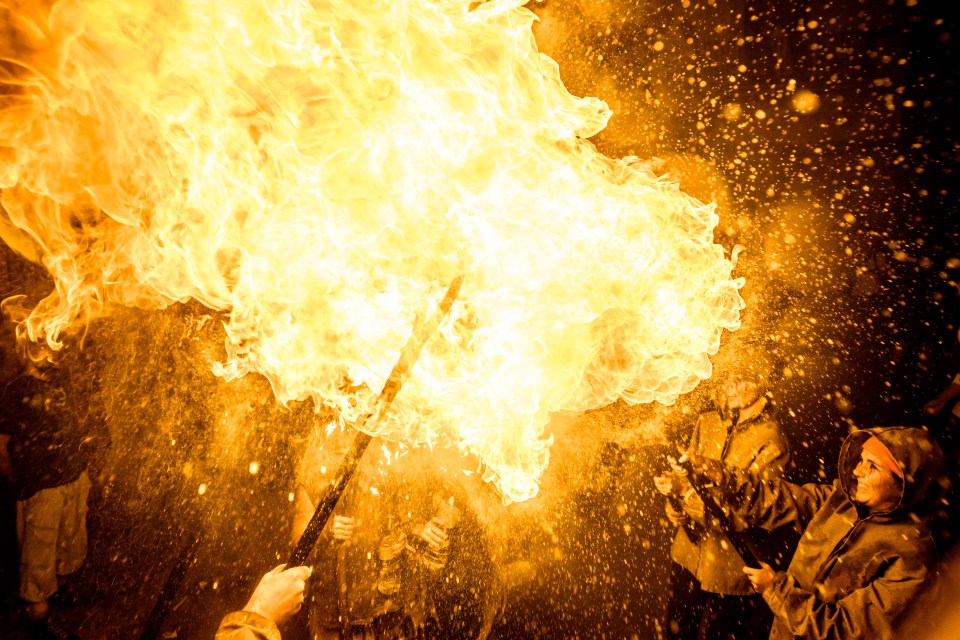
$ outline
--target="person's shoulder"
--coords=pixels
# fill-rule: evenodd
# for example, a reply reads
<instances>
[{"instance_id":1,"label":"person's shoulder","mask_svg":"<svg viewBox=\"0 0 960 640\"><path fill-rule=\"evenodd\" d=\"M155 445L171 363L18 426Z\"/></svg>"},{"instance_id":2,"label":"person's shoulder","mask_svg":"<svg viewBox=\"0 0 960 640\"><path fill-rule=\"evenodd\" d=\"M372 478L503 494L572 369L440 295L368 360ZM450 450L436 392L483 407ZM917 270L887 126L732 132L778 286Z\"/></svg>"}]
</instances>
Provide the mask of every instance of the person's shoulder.
<instances>
[{"instance_id":1,"label":"person's shoulder","mask_svg":"<svg viewBox=\"0 0 960 640\"><path fill-rule=\"evenodd\" d=\"M786 435L780 424L776 419L773 419L768 422L767 428L769 429L771 436L771 440L774 440L784 451L789 450L789 440Z\"/></svg>"},{"instance_id":2,"label":"person's shoulder","mask_svg":"<svg viewBox=\"0 0 960 640\"><path fill-rule=\"evenodd\" d=\"M711 409L698 414L696 419L694 428L698 430L707 427L709 428L718 426L722 424L723 419L719 411L715 409Z\"/></svg>"},{"instance_id":3,"label":"person's shoulder","mask_svg":"<svg viewBox=\"0 0 960 640\"><path fill-rule=\"evenodd\" d=\"M878 524L885 527L886 534L893 538L904 542L907 547L918 549L923 553L936 553L936 544L933 536L926 523L908 516L900 520L880 523Z\"/></svg>"},{"instance_id":4,"label":"person's shoulder","mask_svg":"<svg viewBox=\"0 0 960 640\"><path fill-rule=\"evenodd\" d=\"M926 525L922 523L900 521L896 523L878 523L875 529L880 536L889 562L897 562L908 571L920 574L925 571L935 571L939 563L939 551L932 535Z\"/></svg>"},{"instance_id":5,"label":"person's shoulder","mask_svg":"<svg viewBox=\"0 0 960 640\"><path fill-rule=\"evenodd\" d=\"M774 416L766 414L761 414L757 419L749 423L749 429L754 435L768 441L773 442L785 448L787 441L786 437L778 421Z\"/></svg>"}]
</instances>

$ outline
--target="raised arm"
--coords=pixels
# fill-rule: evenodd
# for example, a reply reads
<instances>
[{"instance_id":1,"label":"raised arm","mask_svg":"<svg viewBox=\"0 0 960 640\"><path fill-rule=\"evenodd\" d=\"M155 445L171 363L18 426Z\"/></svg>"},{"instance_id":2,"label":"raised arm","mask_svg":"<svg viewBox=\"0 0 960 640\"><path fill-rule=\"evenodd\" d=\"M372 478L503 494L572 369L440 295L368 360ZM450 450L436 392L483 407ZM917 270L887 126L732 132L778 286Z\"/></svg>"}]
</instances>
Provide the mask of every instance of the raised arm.
<instances>
[{"instance_id":1,"label":"raised arm","mask_svg":"<svg viewBox=\"0 0 960 640\"><path fill-rule=\"evenodd\" d=\"M771 438L760 447L746 471L763 480L780 478L790 461L790 454L782 438ZM704 524L703 511L703 501L697 493L689 493L684 502L684 508L697 522ZM742 517L734 517L731 522L737 530L744 530L750 523L744 522ZM734 510L734 516L740 515ZM699 518L693 515L699 512Z\"/></svg>"},{"instance_id":2,"label":"raised arm","mask_svg":"<svg viewBox=\"0 0 960 640\"><path fill-rule=\"evenodd\" d=\"M263 575L243 610L231 613L223 618L216 635L216 640L280 640L281 636L277 625L290 617L300 609L304 600L304 588L312 570L305 566L286 569L283 564Z\"/></svg>"},{"instance_id":3,"label":"raised arm","mask_svg":"<svg viewBox=\"0 0 960 640\"><path fill-rule=\"evenodd\" d=\"M764 479L753 470L747 471L730 467L718 461L691 455L685 466L697 476L698 482L707 488L720 502L749 525L772 530L790 523L799 530L804 529L814 515L834 492L839 489L839 484L829 485L811 483L799 485L777 478Z\"/></svg>"}]
</instances>

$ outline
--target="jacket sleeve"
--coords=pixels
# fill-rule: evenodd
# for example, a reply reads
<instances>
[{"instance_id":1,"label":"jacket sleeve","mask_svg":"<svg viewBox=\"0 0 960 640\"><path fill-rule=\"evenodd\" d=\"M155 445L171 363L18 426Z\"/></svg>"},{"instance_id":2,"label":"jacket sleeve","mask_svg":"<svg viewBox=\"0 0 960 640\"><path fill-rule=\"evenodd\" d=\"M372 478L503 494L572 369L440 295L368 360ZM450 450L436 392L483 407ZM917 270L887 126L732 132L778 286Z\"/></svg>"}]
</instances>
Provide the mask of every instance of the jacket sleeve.
<instances>
[{"instance_id":1,"label":"jacket sleeve","mask_svg":"<svg viewBox=\"0 0 960 640\"><path fill-rule=\"evenodd\" d=\"M865 586L834 602L824 601L812 592L799 588L793 578L784 572L778 572L771 586L763 592L763 597L778 620L787 627L791 635L815 640L869 638L893 638L893 624L920 593L934 573L934 561L924 562L920 557L896 556L880 576Z\"/></svg>"},{"instance_id":2,"label":"jacket sleeve","mask_svg":"<svg viewBox=\"0 0 960 640\"><path fill-rule=\"evenodd\" d=\"M835 490L839 490L839 484L825 485L812 483L797 485L778 478L763 479L756 473L722 465L723 480L713 490L727 507L747 524L773 530L790 523L798 530L803 530L817 512Z\"/></svg>"},{"instance_id":3,"label":"jacket sleeve","mask_svg":"<svg viewBox=\"0 0 960 640\"><path fill-rule=\"evenodd\" d=\"M775 440L771 440L763 445L758 452L756 457L748 470L758 475L763 480L781 477L789 464L791 456L786 446L781 442Z\"/></svg>"},{"instance_id":4,"label":"jacket sleeve","mask_svg":"<svg viewBox=\"0 0 960 640\"><path fill-rule=\"evenodd\" d=\"M682 498L681 504L684 512L696 523L701 526L706 526L705 510L703 501L700 495L694 491L688 491Z\"/></svg>"},{"instance_id":5,"label":"jacket sleeve","mask_svg":"<svg viewBox=\"0 0 960 640\"><path fill-rule=\"evenodd\" d=\"M276 624L264 617L255 613L246 611L236 611L228 614L222 619L214 640L281 640L281 636Z\"/></svg>"},{"instance_id":6,"label":"jacket sleeve","mask_svg":"<svg viewBox=\"0 0 960 640\"><path fill-rule=\"evenodd\" d=\"M751 463L748 471L761 481L781 477L790 460L789 451L783 442L776 439L771 439L762 445ZM688 516L702 526L706 525L703 500L696 492L691 492L683 497L683 507ZM732 523L737 530L745 530L747 523L741 515L735 509Z\"/></svg>"},{"instance_id":7,"label":"jacket sleeve","mask_svg":"<svg viewBox=\"0 0 960 640\"><path fill-rule=\"evenodd\" d=\"M691 489L688 489L686 493L681 497L681 505L683 510L694 522L702 527L706 525L704 505L701 496ZM686 450L688 455L695 455L699 450L699 441L700 437L702 414L697 420L692 434Z\"/></svg>"}]
</instances>

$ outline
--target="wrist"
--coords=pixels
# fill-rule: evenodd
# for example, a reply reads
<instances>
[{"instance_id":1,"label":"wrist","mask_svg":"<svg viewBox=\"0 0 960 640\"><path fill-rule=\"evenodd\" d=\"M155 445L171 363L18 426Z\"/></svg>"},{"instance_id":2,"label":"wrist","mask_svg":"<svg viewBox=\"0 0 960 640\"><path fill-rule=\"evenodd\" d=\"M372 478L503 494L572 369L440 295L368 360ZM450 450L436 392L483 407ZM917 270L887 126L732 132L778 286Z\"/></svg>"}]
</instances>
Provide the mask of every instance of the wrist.
<instances>
[{"instance_id":1,"label":"wrist","mask_svg":"<svg viewBox=\"0 0 960 640\"><path fill-rule=\"evenodd\" d=\"M268 619L257 613L245 609L229 613L221 620L220 629L230 631L239 627L253 627L259 630L266 632L266 638L279 638L279 630L276 623Z\"/></svg>"},{"instance_id":2,"label":"wrist","mask_svg":"<svg viewBox=\"0 0 960 640\"><path fill-rule=\"evenodd\" d=\"M782 571L775 571L763 590L764 593L769 591L775 587L780 587L787 578L786 572Z\"/></svg>"},{"instance_id":3,"label":"wrist","mask_svg":"<svg viewBox=\"0 0 960 640\"><path fill-rule=\"evenodd\" d=\"M264 608L258 598L255 597L250 599L243 609L245 611L254 614L274 623L277 622Z\"/></svg>"}]
</instances>

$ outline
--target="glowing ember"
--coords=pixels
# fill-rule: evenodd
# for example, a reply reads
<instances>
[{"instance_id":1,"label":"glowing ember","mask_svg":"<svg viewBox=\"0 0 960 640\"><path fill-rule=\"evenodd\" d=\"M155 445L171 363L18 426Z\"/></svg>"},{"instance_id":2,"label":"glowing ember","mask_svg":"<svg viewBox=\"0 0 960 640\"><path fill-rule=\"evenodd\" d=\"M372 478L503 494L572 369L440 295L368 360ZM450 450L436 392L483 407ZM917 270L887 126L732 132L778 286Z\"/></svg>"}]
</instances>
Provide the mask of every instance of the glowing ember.
<instances>
[{"instance_id":1,"label":"glowing ember","mask_svg":"<svg viewBox=\"0 0 960 640\"><path fill-rule=\"evenodd\" d=\"M106 302L157 308L191 298L228 313L226 358L214 368L227 379L254 371L268 377L280 401L310 397L354 420L383 383L418 314L427 313L454 275L468 275L457 305L421 357L386 421L367 426L383 437L419 442L449 439L483 459L486 476L511 500L530 498L548 461L547 421L553 411L581 411L615 401L669 403L709 375L722 329L737 329L742 301L721 247L712 243L715 213L630 160L607 159L584 140L604 127L610 113L598 99L573 97L563 88L555 62L537 52L530 27L534 16L517 1L474 3L454 0L216 1L197 3L102 1L4 4L7 29L0 122L2 203L10 225L0 227L11 246L33 246L58 285L23 326L29 334L56 343L63 329L101 314Z\"/></svg>"}]
</instances>

